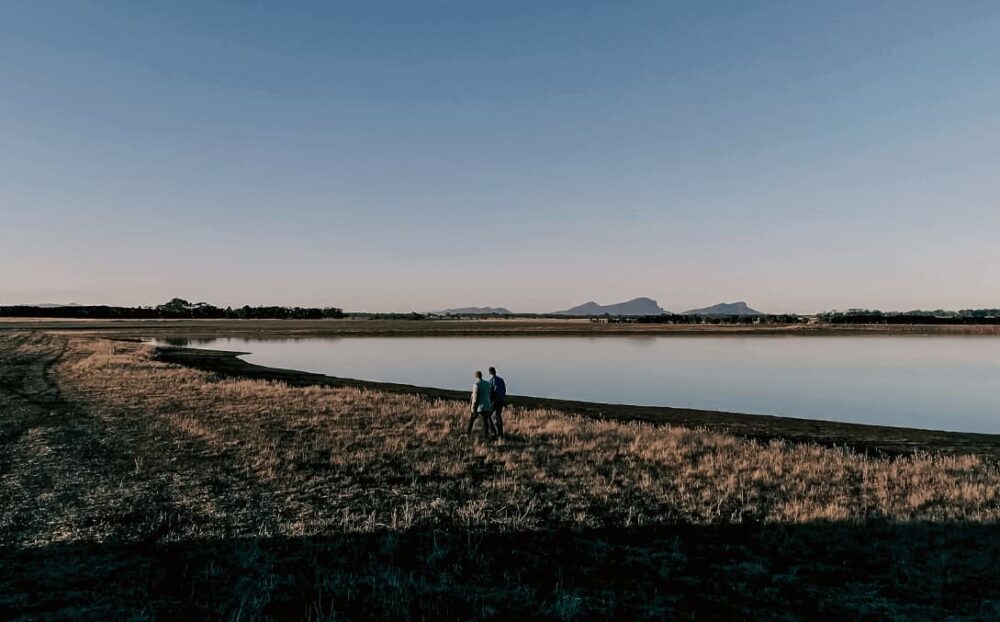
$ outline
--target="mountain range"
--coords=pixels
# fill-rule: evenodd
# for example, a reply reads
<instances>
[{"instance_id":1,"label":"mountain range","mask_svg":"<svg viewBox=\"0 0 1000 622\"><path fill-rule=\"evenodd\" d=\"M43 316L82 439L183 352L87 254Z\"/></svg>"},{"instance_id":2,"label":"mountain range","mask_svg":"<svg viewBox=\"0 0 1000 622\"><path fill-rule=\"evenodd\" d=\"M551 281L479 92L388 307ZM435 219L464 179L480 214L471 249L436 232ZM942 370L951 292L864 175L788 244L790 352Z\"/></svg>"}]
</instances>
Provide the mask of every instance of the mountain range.
<instances>
[{"instance_id":1,"label":"mountain range","mask_svg":"<svg viewBox=\"0 0 1000 622\"><path fill-rule=\"evenodd\" d=\"M707 307L698 309L694 309L683 312L683 315L724 316L749 316L764 315L763 313L751 308L743 301L729 303L721 303Z\"/></svg>"},{"instance_id":2,"label":"mountain range","mask_svg":"<svg viewBox=\"0 0 1000 622\"><path fill-rule=\"evenodd\" d=\"M601 305L592 301L561 311L554 312L555 315L579 316L602 315L618 315L625 316L634 315L638 316L649 315L662 315L670 313L658 305L657 301L646 297L641 297L624 302L607 305Z\"/></svg>"}]
</instances>

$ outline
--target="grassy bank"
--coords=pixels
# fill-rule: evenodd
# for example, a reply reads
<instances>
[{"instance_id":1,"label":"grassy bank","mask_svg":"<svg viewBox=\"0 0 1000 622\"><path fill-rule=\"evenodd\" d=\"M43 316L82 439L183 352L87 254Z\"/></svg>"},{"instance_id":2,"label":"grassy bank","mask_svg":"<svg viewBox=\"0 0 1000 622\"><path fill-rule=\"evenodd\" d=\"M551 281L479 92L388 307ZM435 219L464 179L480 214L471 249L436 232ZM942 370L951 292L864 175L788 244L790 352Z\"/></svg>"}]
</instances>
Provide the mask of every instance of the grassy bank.
<instances>
[{"instance_id":1,"label":"grassy bank","mask_svg":"<svg viewBox=\"0 0 1000 622\"><path fill-rule=\"evenodd\" d=\"M639 422L701 428L728 433L766 443L773 440L811 443L832 447L842 446L877 455L907 455L919 451L957 455L972 453L1000 461L1000 435L941 431L827 421L682 408L598 403L535 397L510 396L511 403L528 408L568 412L594 419L622 422ZM238 353L182 347L163 347L154 354L161 360L176 363L227 377L274 381L291 386L310 387L357 388L443 400L464 402L469 398L466 392L429 387L334 377L314 373L256 365L238 358Z\"/></svg>"},{"instance_id":2,"label":"grassy bank","mask_svg":"<svg viewBox=\"0 0 1000 622\"><path fill-rule=\"evenodd\" d=\"M809 443L761 442L707 429L595 420L559 410L516 406L509 411L510 440L489 445L464 438L465 408L452 400L348 386L302 387L261 379L236 379L156 360L147 346L82 337L9 332L0 336L1 482L0 618L56 612L61 616L162 618L182 615L228 619L371 617L461 619L513 615L557 619L636 617L791 619L821 615L831 618L986 618L1000 614L1000 530L1000 471L995 460L971 455L918 454L878 457Z\"/></svg>"}]
</instances>

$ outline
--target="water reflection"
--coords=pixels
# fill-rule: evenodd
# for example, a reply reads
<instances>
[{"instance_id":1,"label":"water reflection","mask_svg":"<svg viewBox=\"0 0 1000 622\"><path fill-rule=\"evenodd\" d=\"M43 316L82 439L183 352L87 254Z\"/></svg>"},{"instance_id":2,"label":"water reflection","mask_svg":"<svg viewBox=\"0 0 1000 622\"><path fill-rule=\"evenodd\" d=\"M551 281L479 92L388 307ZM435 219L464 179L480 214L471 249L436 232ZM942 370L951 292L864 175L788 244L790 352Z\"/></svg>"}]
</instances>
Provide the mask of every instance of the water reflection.
<instances>
[{"instance_id":1,"label":"water reflection","mask_svg":"<svg viewBox=\"0 0 1000 622\"><path fill-rule=\"evenodd\" d=\"M198 338L176 337L165 337L147 340L157 345L180 347L207 346L217 340L213 338Z\"/></svg>"}]
</instances>

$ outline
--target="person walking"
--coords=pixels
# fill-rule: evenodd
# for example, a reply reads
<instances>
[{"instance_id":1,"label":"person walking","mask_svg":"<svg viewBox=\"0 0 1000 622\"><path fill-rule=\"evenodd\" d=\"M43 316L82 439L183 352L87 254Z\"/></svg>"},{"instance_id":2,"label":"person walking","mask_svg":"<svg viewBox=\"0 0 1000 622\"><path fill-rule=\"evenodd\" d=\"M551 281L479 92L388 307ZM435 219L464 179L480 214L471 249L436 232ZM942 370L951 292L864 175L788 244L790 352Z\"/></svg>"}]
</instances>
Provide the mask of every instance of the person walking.
<instances>
[{"instance_id":1,"label":"person walking","mask_svg":"<svg viewBox=\"0 0 1000 622\"><path fill-rule=\"evenodd\" d=\"M506 402L506 387L504 379L497 375L496 368L491 366L489 369L490 378L489 383L491 388L490 394L492 405L492 422L496 431L498 438L503 438L504 434L503 421L502 417Z\"/></svg>"},{"instance_id":2,"label":"person walking","mask_svg":"<svg viewBox=\"0 0 1000 622\"><path fill-rule=\"evenodd\" d=\"M475 371L475 381L472 388L471 399L470 403L471 409L471 414L467 428L467 434L471 436L474 424L477 417L481 418L483 425L482 436L484 439L489 436L491 429L490 417L492 412L492 405L490 397L491 391L491 384L483 379L481 371Z\"/></svg>"}]
</instances>

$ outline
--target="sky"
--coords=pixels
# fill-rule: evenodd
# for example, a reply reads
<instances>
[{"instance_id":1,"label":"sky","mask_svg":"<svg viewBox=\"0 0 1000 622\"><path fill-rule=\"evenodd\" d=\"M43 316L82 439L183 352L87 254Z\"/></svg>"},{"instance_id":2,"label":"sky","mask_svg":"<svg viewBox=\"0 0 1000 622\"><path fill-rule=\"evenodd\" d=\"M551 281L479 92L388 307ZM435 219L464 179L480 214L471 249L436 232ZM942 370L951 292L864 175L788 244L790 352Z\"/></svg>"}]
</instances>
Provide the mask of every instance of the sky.
<instances>
[{"instance_id":1,"label":"sky","mask_svg":"<svg viewBox=\"0 0 1000 622\"><path fill-rule=\"evenodd\" d=\"M738 299L767 312L811 312L862 307L887 309L1000 307L1000 4L993 2L594 2L582 1L148 2L8 0L0 4L0 303L157 304L176 296L220 305L269 304L337 306L356 311L423 311L470 305L504 306L515 311L552 311L590 300L607 303L648 295L673 312Z\"/></svg>"}]
</instances>

